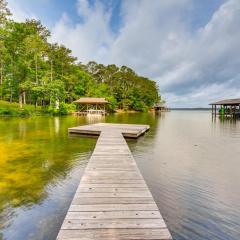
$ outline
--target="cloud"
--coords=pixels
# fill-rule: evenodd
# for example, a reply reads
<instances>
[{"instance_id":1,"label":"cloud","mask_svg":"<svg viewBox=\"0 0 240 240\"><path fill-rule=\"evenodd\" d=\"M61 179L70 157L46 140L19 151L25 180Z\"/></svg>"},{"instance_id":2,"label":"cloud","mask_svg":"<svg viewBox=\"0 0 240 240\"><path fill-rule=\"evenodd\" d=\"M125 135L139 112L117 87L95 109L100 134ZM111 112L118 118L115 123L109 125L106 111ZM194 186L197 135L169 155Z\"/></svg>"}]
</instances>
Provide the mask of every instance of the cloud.
<instances>
[{"instance_id":1,"label":"cloud","mask_svg":"<svg viewBox=\"0 0 240 240\"><path fill-rule=\"evenodd\" d=\"M18 22L22 22L26 20L27 19L36 19L36 16L31 12L26 9L23 9L20 2L16 0L8 0L8 6L12 13L12 19Z\"/></svg>"},{"instance_id":2,"label":"cloud","mask_svg":"<svg viewBox=\"0 0 240 240\"><path fill-rule=\"evenodd\" d=\"M80 61L86 62L90 60L94 60L100 62L107 62L103 60L108 56L109 46L112 44L114 37L110 27L110 22L111 12L108 12L100 2L97 2L92 5L91 6L87 0L79 0L77 4L77 9L79 14L81 14L82 21L78 23L73 23L66 12L52 30L52 41L60 42L64 44L72 50L75 55L79 57Z\"/></svg>"},{"instance_id":3,"label":"cloud","mask_svg":"<svg viewBox=\"0 0 240 240\"><path fill-rule=\"evenodd\" d=\"M106 64L111 63L130 66L138 73L157 81L160 87L161 91L169 106L174 107L206 107L209 102L222 98L239 97L240 77L239 69L240 65L240 33L239 29L240 23L240 0L225 0L201 26L192 24L194 17L192 13L196 3L195 0L130 0L122 0L118 31L113 31L111 27L114 11L102 1L97 1L78 0L76 6L79 17L79 22L73 21L67 13L63 14L52 30L52 40L64 44L71 49L81 62L86 62L92 60Z\"/></svg>"},{"instance_id":4,"label":"cloud","mask_svg":"<svg viewBox=\"0 0 240 240\"><path fill-rule=\"evenodd\" d=\"M172 93L177 97L175 99L170 97L169 100L172 104L178 106L176 99L180 99L188 98L188 106L195 102L195 106L206 106L212 100L224 98L228 98L240 97L239 91L240 83L240 76L239 72L240 62L239 56L240 52L240 48L239 44L240 40L240 32L237 30L240 23L240 2L236 0L231 0L223 4L213 15L210 21L202 28L197 30L196 34L191 35L189 43L184 48L190 51L182 50L182 52L187 52L182 62L186 62L191 63L183 76L180 74L173 80L167 81L167 85L163 86L168 95ZM160 74L157 81L165 83L164 75ZM179 68L174 68L173 72L177 72ZM187 104L183 101L181 104L182 105Z\"/></svg>"}]
</instances>

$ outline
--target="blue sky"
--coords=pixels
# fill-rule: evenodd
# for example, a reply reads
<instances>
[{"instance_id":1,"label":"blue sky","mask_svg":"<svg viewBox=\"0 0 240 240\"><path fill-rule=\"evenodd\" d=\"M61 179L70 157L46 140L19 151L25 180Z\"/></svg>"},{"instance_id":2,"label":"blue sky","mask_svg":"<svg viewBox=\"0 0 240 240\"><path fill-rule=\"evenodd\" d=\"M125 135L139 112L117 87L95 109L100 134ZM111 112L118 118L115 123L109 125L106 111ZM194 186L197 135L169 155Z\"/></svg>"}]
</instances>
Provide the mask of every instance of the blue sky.
<instances>
[{"instance_id":1,"label":"blue sky","mask_svg":"<svg viewBox=\"0 0 240 240\"><path fill-rule=\"evenodd\" d=\"M9 4L14 3L21 7L23 11L30 13L35 16L39 19L50 28L60 19L63 13L67 13L71 17L72 21L77 22L81 21L82 19L77 10L78 0L40 0L36 1L28 0L9 0ZM193 30L207 23L213 14L216 10L225 0L194 0L188 7L186 10L187 14L186 19L192 27ZM110 24L113 31L117 32L121 26L121 6L123 2L122 0L99 0L106 9L112 9L112 14ZM94 0L88 0L91 7L97 2Z\"/></svg>"},{"instance_id":2,"label":"blue sky","mask_svg":"<svg viewBox=\"0 0 240 240\"><path fill-rule=\"evenodd\" d=\"M19 8L24 12L28 13L28 15L32 14L39 19L50 28L53 27L56 22L62 17L63 13L68 14L73 22L81 22L83 17L79 14L77 10L78 0L40 0L36 1L28 0L8 0L9 4L12 4ZM122 1L116 0L99 0L106 9L111 9L112 13L111 22L110 21L111 26L114 31L118 31L119 25L121 22L120 12L121 6ZM97 2L93 0L89 0L89 5L92 6Z\"/></svg>"},{"instance_id":3,"label":"blue sky","mask_svg":"<svg viewBox=\"0 0 240 240\"><path fill-rule=\"evenodd\" d=\"M219 99L240 97L238 90L240 86L240 75L238 71L240 64L240 43L240 0L234 0L113 0L40 0L36 1L28 0L9 0L9 6L13 14L13 18L18 21L22 21L26 18L38 18L52 31L51 41L61 43L72 49L74 55L78 57L79 61L86 62L92 60L105 64L114 63L118 65L127 65L131 67L138 73L148 77L158 82L162 94L170 107L207 107L209 102Z\"/></svg>"}]
</instances>

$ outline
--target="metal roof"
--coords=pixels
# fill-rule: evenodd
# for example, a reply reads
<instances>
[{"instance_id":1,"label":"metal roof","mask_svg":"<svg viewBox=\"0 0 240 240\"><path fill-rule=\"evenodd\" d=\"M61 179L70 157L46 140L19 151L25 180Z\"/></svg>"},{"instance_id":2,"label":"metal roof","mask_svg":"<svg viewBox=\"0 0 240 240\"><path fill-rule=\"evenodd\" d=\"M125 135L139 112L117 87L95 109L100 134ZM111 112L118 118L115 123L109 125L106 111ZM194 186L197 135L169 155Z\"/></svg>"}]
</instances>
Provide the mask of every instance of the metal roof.
<instances>
[{"instance_id":1,"label":"metal roof","mask_svg":"<svg viewBox=\"0 0 240 240\"><path fill-rule=\"evenodd\" d=\"M84 98L81 98L73 102L76 102L74 103L85 104L105 104L110 103L104 98L95 98L88 97Z\"/></svg>"},{"instance_id":2,"label":"metal roof","mask_svg":"<svg viewBox=\"0 0 240 240\"><path fill-rule=\"evenodd\" d=\"M228 99L219 101L212 103L209 104L211 105L239 105L240 103L240 98L236 99Z\"/></svg>"}]
</instances>

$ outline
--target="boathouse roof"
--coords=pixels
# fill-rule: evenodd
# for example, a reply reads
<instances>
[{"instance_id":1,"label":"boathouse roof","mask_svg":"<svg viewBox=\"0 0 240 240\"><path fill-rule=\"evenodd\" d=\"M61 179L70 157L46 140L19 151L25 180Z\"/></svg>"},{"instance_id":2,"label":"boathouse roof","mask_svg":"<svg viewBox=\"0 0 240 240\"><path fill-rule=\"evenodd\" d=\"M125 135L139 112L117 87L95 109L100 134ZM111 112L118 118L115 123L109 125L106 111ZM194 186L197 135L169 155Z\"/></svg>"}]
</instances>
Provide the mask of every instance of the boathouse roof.
<instances>
[{"instance_id":1,"label":"boathouse roof","mask_svg":"<svg viewBox=\"0 0 240 240\"><path fill-rule=\"evenodd\" d=\"M86 98L81 98L73 102L80 104L108 104L109 102L104 98L99 98L85 97Z\"/></svg>"},{"instance_id":2,"label":"boathouse roof","mask_svg":"<svg viewBox=\"0 0 240 240\"><path fill-rule=\"evenodd\" d=\"M227 99L211 103L208 105L240 105L240 98L236 99Z\"/></svg>"}]
</instances>

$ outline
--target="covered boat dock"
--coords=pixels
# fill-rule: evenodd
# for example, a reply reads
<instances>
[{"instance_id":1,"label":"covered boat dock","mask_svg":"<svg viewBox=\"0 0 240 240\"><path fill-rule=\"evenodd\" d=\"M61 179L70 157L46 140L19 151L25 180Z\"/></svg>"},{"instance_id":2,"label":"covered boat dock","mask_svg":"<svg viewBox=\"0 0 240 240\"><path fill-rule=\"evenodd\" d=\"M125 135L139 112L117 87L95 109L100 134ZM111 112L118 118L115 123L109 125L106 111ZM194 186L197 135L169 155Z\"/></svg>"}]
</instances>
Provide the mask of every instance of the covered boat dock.
<instances>
[{"instance_id":1,"label":"covered boat dock","mask_svg":"<svg viewBox=\"0 0 240 240\"><path fill-rule=\"evenodd\" d=\"M77 110L76 114L79 115L106 115L106 105L110 103L104 98L100 98L84 97L86 98L81 98L73 102L76 104L77 104Z\"/></svg>"},{"instance_id":2,"label":"covered boat dock","mask_svg":"<svg viewBox=\"0 0 240 240\"><path fill-rule=\"evenodd\" d=\"M216 116L217 115L226 116L235 117L239 117L240 115L240 98L236 99L227 99L211 103L210 104L212 107L212 115Z\"/></svg>"},{"instance_id":3,"label":"covered boat dock","mask_svg":"<svg viewBox=\"0 0 240 240\"><path fill-rule=\"evenodd\" d=\"M156 112L165 112L169 111L169 110L165 105L164 103L158 103L154 105L152 109Z\"/></svg>"}]
</instances>

